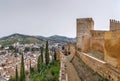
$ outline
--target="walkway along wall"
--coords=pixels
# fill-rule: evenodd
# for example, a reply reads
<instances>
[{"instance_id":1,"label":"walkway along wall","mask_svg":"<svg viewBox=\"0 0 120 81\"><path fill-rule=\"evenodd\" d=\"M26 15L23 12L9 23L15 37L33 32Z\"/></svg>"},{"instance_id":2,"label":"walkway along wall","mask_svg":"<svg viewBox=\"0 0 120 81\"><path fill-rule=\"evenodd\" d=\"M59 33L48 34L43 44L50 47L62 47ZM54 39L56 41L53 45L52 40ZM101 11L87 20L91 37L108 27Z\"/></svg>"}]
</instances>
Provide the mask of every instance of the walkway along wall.
<instances>
[{"instance_id":1,"label":"walkway along wall","mask_svg":"<svg viewBox=\"0 0 120 81\"><path fill-rule=\"evenodd\" d=\"M114 68L110 65L105 62L95 58L84 53L80 53L82 52L78 53L77 55L79 58L80 59L89 67L95 72L96 72L102 76L102 77L106 78L110 81L120 81L120 74L119 70L118 70ZM74 66L76 62L74 60L73 62ZM78 69L80 66L77 66Z\"/></svg>"}]
</instances>

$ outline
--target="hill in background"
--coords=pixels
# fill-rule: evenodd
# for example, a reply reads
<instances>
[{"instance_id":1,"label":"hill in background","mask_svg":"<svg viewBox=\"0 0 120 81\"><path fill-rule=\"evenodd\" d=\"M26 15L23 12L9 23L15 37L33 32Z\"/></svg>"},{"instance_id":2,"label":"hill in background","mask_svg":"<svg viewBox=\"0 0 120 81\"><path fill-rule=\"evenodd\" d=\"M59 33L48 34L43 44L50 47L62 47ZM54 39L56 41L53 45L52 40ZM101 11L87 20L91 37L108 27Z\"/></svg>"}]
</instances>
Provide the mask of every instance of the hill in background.
<instances>
[{"instance_id":1,"label":"hill in background","mask_svg":"<svg viewBox=\"0 0 120 81\"><path fill-rule=\"evenodd\" d=\"M21 43L22 44L38 43L42 43L46 41L47 40L48 40L53 43L62 43L71 42L75 42L75 38L70 38L63 36L56 35L48 37L40 36L33 36L27 35L17 33L4 37L0 38L0 44L4 46L13 44L17 42Z\"/></svg>"}]
</instances>

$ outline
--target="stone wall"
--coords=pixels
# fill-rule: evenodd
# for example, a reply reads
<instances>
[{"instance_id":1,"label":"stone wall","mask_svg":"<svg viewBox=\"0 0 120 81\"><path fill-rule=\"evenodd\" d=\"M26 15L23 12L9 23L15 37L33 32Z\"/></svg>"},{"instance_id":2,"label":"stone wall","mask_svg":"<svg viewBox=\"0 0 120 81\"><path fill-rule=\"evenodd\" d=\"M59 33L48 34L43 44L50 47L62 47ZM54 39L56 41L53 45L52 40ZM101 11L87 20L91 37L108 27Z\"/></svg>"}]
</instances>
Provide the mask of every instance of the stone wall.
<instances>
[{"instance_id":1,"label":"stone wall","mask_svg":"<svg viewBox=\"0 0 120 81\"><path fill-rule=\"evenodd\" d=\"M77 19L77 31L76 44L76 48L80 49L80 51L85 52L93 50L98 51L104 54L104 60L108 63L117 68L120 68L120 22L115 20L110 20L110 31L103 31L93 30L94 28L94 22L92 18L79 18L81 19Z\"/></svg>"},{"instance_id":2,"label":"stone wall","mask_svg":"<svg viewBox=\"0 0 120 81\"><path fill-rule=\"evenodd\" d=\"M92 30L91 32L90 45L90 50L93 50L98 51L104 53L104 35L106 31L104 31Z\"/></svg>"},{"instance_id":3,"label":"stone wall","mask_svg":"<svg viewBox=\"0 0 120 81\"><path fill-rule=\"evenodd\" d=\"M86 52L90 50L90 49L93 50L97 51L104 52L104 35L105 31L100 31L94 30L94 22L92 18L79 18L81 19L77 19L77 33L76 42L77 48L79 48L82 52Z\"/></svg>"},{"instance_id":4,"label":"stone wall","mask_svg":"<svg viewBox=\"0 0 120 81\"><path fill-rule=\"evenodd\" d=\"M85 45L81 45L84 43L82 43L84 39L84 37L87 37L85 36L89 37L90 35L90 30L93 30L94 28L94 22L92 18L79 18L81 19L77 19L77 32L76 37L77 35L76 39L77 43L76 41L77 45L76 43L77 47L77 48L82 49L82 47ZM85 47L84 50L86 50ZM88 42L87 40L86 42ZM87 47L87 49L88 49L88 48Z\"/></svg>"},{"instance_id":5,"label":"stone wall","mask_svg":"<svg viewBox=\"0 0 120 81\"><path fill-rule=\"evenodd\" d=\"M117 31L112 31L106 32L104 37L105 41L105 47L104 52L105 50L105 54L104 58L105 56L104 60L109 63L115 67L120 68L120 30L115 30Z\"/></svg>"},{"instance_id":6,"label":"stone wall","mask_svg":"<svg viewBox=\"0 0 120 81\"><path fill-rule=\"evenodd\" d=\"M70 54L76 55L75 54L76 51L74 50L76 50L75 45L71 44L70 44L70 50L69 48Z\"/></svg>"},{"instance_id":7,"label":"stone wall","mask_svg":"<svg viewBox=\"0 0 120 81\"><path fill-rule=\"evenodd\" d=\"M78 57L72 60L74 61L72 61L74 65L78 72L82 66L83 68L84 66L83 65L81 66L79 65L80 63L74 60L77 60L75 59L81 60L90 68L95 72L90 72L93 73L97 73L103 77L108 79L110 81L120 81L120 71L114 68L110 65L105 62L95 58L84 53L78 53L77 56L74 57ZM97 78L93 77L95 78L89 77L92 79L88 81L97 81L99 80L94 80ZM85 69L84 68L81 70L85 71ZM97 77L101 79L98 75ZM83 77L86 78L88 77Z\"/></svg>"},{"instance_id":8,"label":"stone wall","mask_svg":"<svg viewBox=\"0 0 120 81\"><path fill-rule=\"evenodd\" d=\"M73 56L75 57L71 60L73 61L71 61L75 68L79 77L80 77L81 81L100 81L104 79L99 75L99 74L95 72L90 68L88 67L89 66L85 64L79 57L80 56L75 55L77 56Z\"/></svg>"},{"instance_id":9,"label":"stone wall","mask_svg":"<svg viewBox=\"0 0 120 81\"><path fill-rule=\"evenodd\" d=\"M120 21L114 20L110 20L110 30L116 30L120 29Z\"/></svg>"},{"instance_id":10,"label":"stone wall","mask_svg":"<svg viewBox=\"0 0 120 81\"><path fill-rule=\"evenodd\" d=\"M88 52L86 51L90 50L90 36L88 34L87 36L83 36L82 39L82 45L81 49L82 47L81 51L84 52Z\"/></svg>"},{"instance_id":11,"label":"stone wall","mask_svg":"<svg viewBox=\"0 0 120 81\"><path fill-rule=\"evenodd\" d=\"M60 60L60 70L59 77L59 81L68 81L68 77L66 69L66 62L64 54L60 51L59 50Z\"/></svg>"}]
</instances>

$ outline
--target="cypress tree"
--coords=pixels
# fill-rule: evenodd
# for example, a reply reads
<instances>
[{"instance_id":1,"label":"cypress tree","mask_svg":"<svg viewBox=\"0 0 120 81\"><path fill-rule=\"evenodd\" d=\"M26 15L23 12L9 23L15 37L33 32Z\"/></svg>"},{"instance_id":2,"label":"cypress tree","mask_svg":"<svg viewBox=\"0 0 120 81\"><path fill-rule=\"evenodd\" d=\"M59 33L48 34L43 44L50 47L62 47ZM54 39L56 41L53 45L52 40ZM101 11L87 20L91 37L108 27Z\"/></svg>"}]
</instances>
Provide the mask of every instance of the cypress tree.
<instances>
[{"instance_id":1,"label":"cypress tree","mask_svg":"<svg viewBox=\"0 0 120 81\"><path fill-rule=\"evenodd\" d=\"M15 77L15 81L18 81L18 75L17 64L16 67L16 71L15 75L16 73Z\"/></svg>"},{"instance_id":2,"label":"cypress tree","mask_svg":"<svg viewBox=\"0 0 120 81\"><path fill-rule=\"evenodd\" d=\"M54 60L58 59L57 58L56 55L56 51L54 51Z\"/></svg>"},{"instance_id":3,"label":"cypress tree","mask_svg":"<svg viewBox=\"0 0 120 81\"><path fill-rule=\"evenodd\" d=\"M24 58L23 53L21 58L21 62L20 75L20 81L25 81L25 73L24 62Z\"/></svg>"},{"instance_id":4,"label":"cypress tree","mask_svg":"<svg viewBox=\"0 0 120 81\"><path fill-rule=\"evenodd\" d=\"M43 47L41 47L41 58L40 58L41 70L43 67Z\"/></svg>"},{"instance_id":5,"label":"cypress tree","mask_svg":"<svg viewBox=\"0 0 120 81\"><path fill-rule=\"evenodd\" d=\"M38 59L37 68L38 72L40 72L40 70L41 70L43 66L42 55L39 55Z\"/></svg>"},{"instance_id":6,"label":"cypress tree","mask_svg":"<svg viewBox=\"0 0 120 81\"><path fill-rule=\"evenodd\" d=\"M48 45L48 41L46 41L46 45L45 54L45 60L47 66L49 63L49 54Z\"/></svg>"},{"instance_id":7,"label":"cypress tree","mask_svg":"<svg viewBox=\"0 0 120 81\"><path fill-rule=\"evenodd\" d=\"M40 48L41 52L41 58L43 64L43 47Z\"/></svg>"},{"instance_id":8,"label":"cypress tree","mask_svg":"<svg viewBox=\"0 0 120 81\"><path fill-rule=\"evenodd\" d=\"M39 73L40 71L40 55L39 55L37 65L37 69Z\"/></svg>"}]
</instances>

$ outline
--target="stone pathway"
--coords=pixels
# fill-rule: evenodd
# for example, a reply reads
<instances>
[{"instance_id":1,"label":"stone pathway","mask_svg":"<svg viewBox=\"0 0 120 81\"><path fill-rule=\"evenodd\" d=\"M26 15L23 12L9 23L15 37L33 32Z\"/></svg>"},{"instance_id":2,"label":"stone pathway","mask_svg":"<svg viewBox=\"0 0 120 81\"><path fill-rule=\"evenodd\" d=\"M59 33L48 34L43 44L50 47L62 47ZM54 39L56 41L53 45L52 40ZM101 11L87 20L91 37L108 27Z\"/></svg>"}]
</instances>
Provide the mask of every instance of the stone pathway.
<instances>
[{"instance_id":1,"label":"stone pathway","mask_svg":"<svg viewBox=\"0 0 120 81\"><path fill-rule=\"evenodd\" d=\"M81 81L76 70L73 65L70 61L72 60L73 56L73 54L71 54L67 56L65 56L61 51L61 66L60 77L60 81L64 81L62 80L67 81ZM66 79L63 78L64 76L65 78Z\"/></svg>"},{"instance_id":2,"label":"stone pathway","mask_svg":"<svg viewBox=\"0 0 120 81\"><path fill-rule=\"evenodd\" d=\"M68 62L66 63L67 67L67 71L68 77L68 81L81 81L78 75L77 74L77 73L73 65L71 64L73 63Z\"/></svg>"},{"instance_id":3,"label":"stone pathway","mask_svg":"<svg viewBox=\"0 0 120 81\"><path fill-rule=\"evenodd\" d=\"M67 61L66 60L66 64L67 68L66 67L68 76L68 81L81 81L73 65L70 61L72 58L73 57L72 54L68 56L65 56Z\"/></svg>"}]
</instances>

